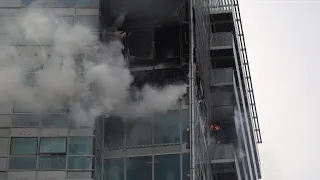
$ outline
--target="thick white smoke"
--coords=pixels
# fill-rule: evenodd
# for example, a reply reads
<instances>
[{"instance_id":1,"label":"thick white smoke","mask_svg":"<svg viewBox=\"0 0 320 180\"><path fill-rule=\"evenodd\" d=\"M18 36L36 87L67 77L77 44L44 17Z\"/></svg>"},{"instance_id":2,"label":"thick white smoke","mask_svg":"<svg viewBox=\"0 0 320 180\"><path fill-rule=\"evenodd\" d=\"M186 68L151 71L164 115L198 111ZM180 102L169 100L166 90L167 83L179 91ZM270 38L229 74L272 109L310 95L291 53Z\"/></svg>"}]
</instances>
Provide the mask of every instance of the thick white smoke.
<instances>
[{"instance_id":1,"label":"thick white smoke","mask_svg":"<svg viewBox=\"0 0 320 180\"><path fill-rule=\"evenodd\" d=\"M102 114L112 114L125 117L134 117L145 116L164 111L176 104L178 99L185 93L186 89L184 85L172 85L162 88L156 88L147 85L141 90L134 93L136 97L131 97L130 88L133 78L121 52L123 48L121 42L115 41L105 45L99 42L97 35L87 28L80 25L71 26L58 17L45 11L45 9L29 8L15 18L15 22L6 25L7 29L6 33L9 41L0 42L0 103L15 101L16 105L28 111L39 113L46 112L59 112L68 107L72 117L79 125L92 125L96 116ZM27 46L14 46L17 42L29 44Z\"/></svg>"}]
</instances>

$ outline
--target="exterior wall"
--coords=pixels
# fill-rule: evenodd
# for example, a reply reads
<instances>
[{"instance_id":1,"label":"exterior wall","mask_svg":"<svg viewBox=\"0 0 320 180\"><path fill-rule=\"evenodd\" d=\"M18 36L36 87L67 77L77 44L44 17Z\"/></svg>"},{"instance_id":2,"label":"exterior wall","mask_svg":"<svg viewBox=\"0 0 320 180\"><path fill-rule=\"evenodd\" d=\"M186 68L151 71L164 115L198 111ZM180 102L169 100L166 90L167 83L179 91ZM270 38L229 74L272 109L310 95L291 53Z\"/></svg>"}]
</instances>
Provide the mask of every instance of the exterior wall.
<instances>
[{"instance_id":1,"label":"exterior wall","mask_svg":"<svg viewBox=\"0 0 320 180\"><path fill-rule=\"evenodd\" d=\"M73 126L67 114L63 113L34 115L28 112L25 105L14 102L10 102L0 105L0 141L1 145L0 152L0 179L21 179L32 180L39 179L43 180L48 178L57 180L74 179L92 179L94 167L94 129L83 127L81 128ZM78 23L90 27L94 31L98 31L99 0L50 0L50 4L46 4L47 10L63 18L67 23L74 24ZM25 10L33 0L0 0L0 44L10 41L11 45L16 45L19 50L26 51L33 53L37 53L37 48L25 46L23 45L34 45L34 42L27 42L22 39L7 38L7 28L14 19L16 15Z\"/></svg>"}]
</instances>

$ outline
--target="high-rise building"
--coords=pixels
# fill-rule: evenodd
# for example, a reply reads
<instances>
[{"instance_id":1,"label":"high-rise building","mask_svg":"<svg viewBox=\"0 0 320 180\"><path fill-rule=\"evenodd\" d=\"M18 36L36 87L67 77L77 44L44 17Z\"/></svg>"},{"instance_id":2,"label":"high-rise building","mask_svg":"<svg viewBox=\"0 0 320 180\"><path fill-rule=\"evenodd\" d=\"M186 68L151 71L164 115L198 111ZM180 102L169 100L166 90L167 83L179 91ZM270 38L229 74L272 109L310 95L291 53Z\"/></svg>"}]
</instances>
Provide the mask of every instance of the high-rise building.
<instances>
[{"instance_id":1,"label":"high-rise building","mask_svg":"<svg viewBox=\"0 0 320 180\"><path fill-rule=\"evenodd\" d=\"M94 128L75 128L70 125L67 113L56 113L36 115L30 114L27 108L30 105L24 105L17 102L9 102L0 107L0 118L0 179L16 180L21 179L29 180L52 179L60 180L69 179L93 179L94 165L94 153L93 149L94 143ZM57 15L63 19L69 24L80 23L90 28L94 31L98 32L99 22L99 0L50 0L40 4L49 11ZM7 31L8 25L12 25L16 23L15 16L24 11L35 0L0 0L0 45L6 44L7 41L16 46L19 51L32 54L37 55L39 47L33 42L27 41L23 39L8 37Z\"/></svg>"},{"instance_id":2,"label":"high-rise building","mask_svg":"<svg viewBox=\"0 0 320 180\"><path fill-rule=\"evenodd\" d=\"M119 0L50 0L40 4L70 24L79 23L90 28L99 35L102 42L108 42L117 33L125 46L123 53L134 76L134 86L139 88L146 84L161 86L177 83L187 83L187 94L180 99L178 105L163 113L156 114L143 118L132 118L126 119L118 117L98 118L94 127L74 127L68 118L68 113L52 113L37 115L31 114L18 102L4 105L0 110L0 179L16 180L20 179L31 180L39 179L66 180L91 180L205 180L256 180L261 178L260 165L257 144L262 142L254 98L239 9L238 0ZM7 38L3 24L11 21L15 15L29 6L35 0L0 0L0 43ZM19 39L13 44L20 50L32 53L38 52L33 43Z\"/></svg>"}]
</instances>

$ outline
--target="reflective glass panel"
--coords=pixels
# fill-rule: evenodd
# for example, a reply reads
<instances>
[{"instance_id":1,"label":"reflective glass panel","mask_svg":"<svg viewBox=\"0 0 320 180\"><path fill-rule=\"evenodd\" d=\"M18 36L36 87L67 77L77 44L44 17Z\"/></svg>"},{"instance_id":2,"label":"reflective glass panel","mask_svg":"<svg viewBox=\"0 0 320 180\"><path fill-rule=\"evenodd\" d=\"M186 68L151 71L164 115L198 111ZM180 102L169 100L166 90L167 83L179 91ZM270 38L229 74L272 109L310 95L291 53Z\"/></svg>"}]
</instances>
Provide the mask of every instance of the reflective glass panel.
<instances>
[{"instance_id":1,"label":"reflective glass panel","mask_svg":"<svg viewBox=\"0 0 320 180\"><path fill-rule=\"evenodd\" d=\"M84 16L75 16L75 23L89 28L95 31L96 30L98 30L99 24L99 20L98 16L92 16L94 15L88 16L82 15Z\"/></svg>"},{"instance_id":2,"label":"reflective glass panel","mask_svg":"<svg viewBox=\"0 0 320 180\"><path fill-rule=\"evenodd\" d=\"M155 175L154 179L157 180L176 180L180 179L180 154L173 154L171 155L167 155L155 156Z\"/></svg>"},{"instance_id":3,"label":"reflective glass panel","mask_svg":"<svg viewBox=\"0 0 320 180\"><path fill-rule=\"evenodd\" d=\"M39 116L34 115L30 114L14 114L16 115L12 115L12 125L17 127L21 126L22 127L35 127L39 125L40 120Z\"/></svg>"},{"instance_id":4,"label":"reflective glass panel","mask_svg":"<svg viewBox=\"0 0 320 180\"><path fill-rule=\"evenodd\" d=\"M36 157L10 157L9 162L9 169L36 169L36 165L37 159Z\"/></svg>"},{"instance_id":5,"label":"reflective glass panel","mask_svg":"<svg viewBox=\"0 0 320 180\"><path fill-rule=\"evenodd\" d=\"M35 155L37 152L37 138L11 138L11 155Z\"/></svg>"},{"instance_id":6,"label":"reflective glass panel","mask_svg":"<svg viewBox=\"0 0 320 180\"><path fill-rule=\"evenodd\" d=\"M179 143L180 141L180 110L177 110L173 111L169 111L165 114L160 114L155 117L155 144L160 144Z\"/></svg>"},{"instance_id":7,"label":"reflective glass panel","mask_svg":"<svg viewBox=\"0 0 320 180\"><path fill-rule=\"evenodd\" d=\"M132 146L147 145L151 145L152 143L152 121L148 119L131 119L127 121L127 146Z\"/></svg>"},{"instance_id":8,"label":"reflective glass panel","mask_svg":"<svg viewBox=\"0 0 320 180\"><path fill-rule=\"evenodd\" d=\"M99 0L75 0L76 7L99 7Z\"/></svg>"},{"instance_id":9,"label":"reflective glass panel","mask_svg":"<svg viewBox=\"0 0 320 180\"><path fill-rule=\"evenodd\" d=\"M190 155L189 153L186 153L182 154L182 176L183 180L189 180L190 168Z\"/></svg>"},{"instance_id":10,"label":"reflective glass panel","mask_svg":"<svg viewBox=\"0 0 320 180\"><path fill-rule=\"evenodd\" d=\"M65 154L66 152L66 138L41 138L40 141L40 153L47 154Z\"/></svg>"},{"instance_id":11,"label":"reflective glass panel","mask_svg":"<svg viewBox=\"0 0 320 180\"><path fill-rule=\"evenodd\" d=\"M41 1L33 0L23 0L23 5L26 6L34 5L42 7L74 7L74 0L39 0Z\"/></svg>"},{"instance_id":12,"label":"reflective glass panel","mask_svg":"<svg viewBox=\"0 0 320 180\"><path fill-rule=\"evenodd\" d=\"M152 157L150 156L145 156L143 157L135 157L129 158L127 159L126 168L127 172L126 173L127 176L126 177L127 180L152 180Z\"/></svg>"},{"instance_id":13,"label":"reflective glass panel","mask_svg":"<svg viewBox=\"0 0 320 180\"><path fill-rule=\"evenodd\" d=\"M93 153L93 137L70 137L69 148L69 155L92 155Z\"/></svg>"},{"instance_id":14,"label":"reflective glass panel","mask_svg":"<svg viewBox=\"0 0 320 180\"><path fill-rule=\"evenodd\" d=\"M68 159L68 169L93 169L93 158L91 157L79 157L69 156Z\"/></svg>"},{"instance_id":15,"label":"reflective glass panel","mask_svg":"<svg viewBox=\"0 0 320 180\"><path fill-rule=\"evenodd\" d=\"M107 119L106 119L105 123L104 138L104 144L106 148L117 148L124 147L125 131L125 123L121 118L115 117L111 117Z\"/></svg>"},{"instance_id":16,"label":"reflective glass panel","mask_svg":"<svg viewBox=\"0 0 320 180\"><path fill-rule=\"evenodd\" d=\"M60 127L64 127L68 126L68 115L66 114L46 114L48 115L43 115L42 118L42 126L51 126Z\"/></svg>"},{"instance_id":17,"label":"reflective glass panel","mask_svg":"<svg viewBox=\"0 0 320 180\"><path fill-rule=\"evenodd\" d=\"M189 109L183 109L182 112L181 116L182 116L182 142L187 142L189 138L189 132L186 130L189 128L190 118Z\"/></svg>"},{"instance_id":18,"label":"reflective glass panel","mask_svg":"<svg viewBox=\"0 0 320 180\"><path fill-rule=\"evenodd\" d=\"M48 170L65 169L66 167L66 157L40 157L39 159L38 166L40 170Z\"/></svg>"},{"instance_id":19,"label":"reflective glass panel","mask_svg":"<svg viewBox=\"0 0 320 180\"><path fill-rule=\"evenodd\" d=\"M120 158L122 159L118 158L120 159L108 159L104 161L104 180L123 180L124 178L124 159Z\"/></svg>"}]
</instances>

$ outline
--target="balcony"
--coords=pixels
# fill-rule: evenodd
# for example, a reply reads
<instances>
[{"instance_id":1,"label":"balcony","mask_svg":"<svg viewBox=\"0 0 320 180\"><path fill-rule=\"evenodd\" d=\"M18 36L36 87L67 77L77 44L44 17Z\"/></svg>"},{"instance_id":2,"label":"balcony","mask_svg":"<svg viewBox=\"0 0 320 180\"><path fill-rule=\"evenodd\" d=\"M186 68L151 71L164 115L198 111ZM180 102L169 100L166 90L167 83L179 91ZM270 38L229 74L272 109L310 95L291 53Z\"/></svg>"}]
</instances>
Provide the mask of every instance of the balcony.
<instances>
[{"instance_id":1,"label":"balcony","mask_svg":"<svg viewBox=\"0 0 320 180\"><path fill-rule=\"evenodd\" d=\"M232 49L233 38L233 34L230 32L220 32L218 33L212 33L210 37L210 50L228 49Z\"/></svg>"}]
</instances>

